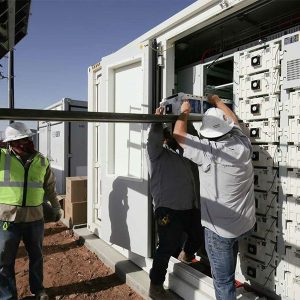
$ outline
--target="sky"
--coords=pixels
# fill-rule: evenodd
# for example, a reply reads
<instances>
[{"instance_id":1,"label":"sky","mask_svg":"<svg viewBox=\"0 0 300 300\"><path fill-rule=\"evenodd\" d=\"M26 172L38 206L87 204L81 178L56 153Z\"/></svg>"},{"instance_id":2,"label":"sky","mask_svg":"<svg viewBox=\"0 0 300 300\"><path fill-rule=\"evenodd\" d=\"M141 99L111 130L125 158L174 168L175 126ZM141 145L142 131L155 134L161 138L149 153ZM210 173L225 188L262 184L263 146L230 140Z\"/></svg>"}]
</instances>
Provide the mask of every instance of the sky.
<instances>
[{"instance_id":1,"label":"sky","mask_svg":"<svg viewBox=\"0 0 300 300\"><path fill-rule=\"evenodd\" d=\"M89 66L99 62L103 56L109 55L196 1L192 0L32 0L28 28L28 33L15 47L14 57L15 87L15 108L27 108L42 109L64 98L68 98L80 100L87 100L88 81L87 71ZM0 106L8 108L7 94L7 79L1 79L0 84ZM7 76L8 57L4 57L0 61L2 75ZM0 122L0 130L3 130L4 123ZM34 127L33 122L29 125Z\"/></svg>"}]
</instances>

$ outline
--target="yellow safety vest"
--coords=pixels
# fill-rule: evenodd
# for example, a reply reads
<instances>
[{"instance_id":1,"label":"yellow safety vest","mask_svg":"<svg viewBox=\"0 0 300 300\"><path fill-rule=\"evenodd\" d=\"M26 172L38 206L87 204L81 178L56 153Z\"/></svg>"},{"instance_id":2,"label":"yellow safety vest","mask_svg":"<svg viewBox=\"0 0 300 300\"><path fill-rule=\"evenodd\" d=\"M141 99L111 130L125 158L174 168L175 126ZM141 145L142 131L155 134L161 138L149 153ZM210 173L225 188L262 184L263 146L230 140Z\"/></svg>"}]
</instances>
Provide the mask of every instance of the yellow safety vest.
<instances>
[{"instance_id":1,"label":"yellow safety vest","mask_svg":"<svg viewBox=\"0 0 300 300\"><path fill-rule=\"evenodd\" d=\"M7 149L1 149L0 160L0 203L4 204L20 206L38 206L42 204L44 196L44 191L43 187L45 174L48 166L49 166L49 161L39 153L36 154L28 168L25 168L21 161L20 161L13 155L11 155Z\"/></svg>"}]
</instances>

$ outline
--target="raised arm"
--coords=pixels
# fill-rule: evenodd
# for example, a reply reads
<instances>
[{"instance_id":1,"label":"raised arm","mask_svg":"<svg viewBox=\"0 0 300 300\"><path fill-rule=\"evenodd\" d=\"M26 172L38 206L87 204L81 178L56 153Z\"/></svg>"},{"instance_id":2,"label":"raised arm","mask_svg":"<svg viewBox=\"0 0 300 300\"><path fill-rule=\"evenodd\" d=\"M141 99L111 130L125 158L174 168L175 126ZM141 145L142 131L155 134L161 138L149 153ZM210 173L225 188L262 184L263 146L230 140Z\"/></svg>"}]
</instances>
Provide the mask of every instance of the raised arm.
<instances>
[{"instance_id":1,"label":"raised arm","mask_svg":"<svg viewBox=\"0 0 300 300\"><path fill-rule=\"evenodd\" d=\"M148 135L146 147L148 155L150 160L154 160L160 155L163 150L164 139L163 128L163 124L159 123L151 123L148 129ZM161 107L157 108L156 107L155 115L159 115L163 114L163 110Z\"/></svg>"},{"instance_id":2,"label":"raised arm","mask_svg":"<svg viewBox=\"0 0 300 300\"><path fill-rule=\"evenodd\" d=\"M238 118L237 117L231 109L225 104L223 102L219 97L220 96L214 95L208 95L208 102L216 107L220 109L224 112L225 116L230 117L234 123L235 125L239 126Z\"/></svg>"},{"instance_id":3,"label":"raised arm","mask_svg":"<svg viewBox=\"0 0 300 300\"><path fill-rule=\"evenodd\" d=\"M181 106L181 113L178 118L175 124L174 130L173 132L173 136L180 145L182 148L185 143L185 140L187 132L187 122L189 114L191 110L191 108L190 104L188 100L184 100Z\"/></svg>"}]
</instances>

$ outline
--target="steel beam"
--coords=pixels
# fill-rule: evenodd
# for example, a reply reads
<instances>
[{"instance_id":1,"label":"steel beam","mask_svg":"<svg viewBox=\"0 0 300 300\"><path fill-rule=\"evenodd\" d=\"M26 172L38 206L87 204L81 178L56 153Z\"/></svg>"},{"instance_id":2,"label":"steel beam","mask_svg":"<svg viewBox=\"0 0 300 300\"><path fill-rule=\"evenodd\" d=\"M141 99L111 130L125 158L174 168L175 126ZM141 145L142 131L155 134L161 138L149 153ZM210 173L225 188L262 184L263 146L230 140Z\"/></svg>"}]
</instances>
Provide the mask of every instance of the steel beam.
<instances>
[{"instance_id":1,"label":"steel beam","mask_svg":"<svg viewBox=\"0 0 300 300\"><path fill-rule=\"evenodd\" d=\"M167 123L174 122L178 119L176 115L162 115L162 116L150 114L123 113L101 112L70 111L43 110L29 109L14 109L0 108L0 120L20 120L43 121L84 121L89 122L126 123ZM202 120L202 116L198 115L190 115L189 120L194 122L198 122Z\"/></svg>"},{"instance_id":2,"label":"steel beam","mask_svg":"<svg viewBox=\"0 0 300 300\"><path fill-rule=\"evenodd\" d=\"M15 45L15 12L16 0L9 0L8 3L8 51L13 50L13 48Z\"/></svg>"}]
</instances>

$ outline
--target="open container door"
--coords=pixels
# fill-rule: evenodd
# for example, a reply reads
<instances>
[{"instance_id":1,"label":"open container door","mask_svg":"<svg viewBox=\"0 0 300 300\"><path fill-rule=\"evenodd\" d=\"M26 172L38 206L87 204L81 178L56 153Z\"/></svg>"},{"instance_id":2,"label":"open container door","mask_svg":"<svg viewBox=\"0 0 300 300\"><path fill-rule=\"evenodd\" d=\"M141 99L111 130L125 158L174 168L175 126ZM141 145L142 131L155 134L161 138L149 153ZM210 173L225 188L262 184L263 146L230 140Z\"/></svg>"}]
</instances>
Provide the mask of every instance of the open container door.
<instances>
[{"instance_id":1,"label":"open container door","mask_svg":"<svg viewBox=\"0 0 300 300\"><path fill-rule=\"evenodd\" d=\"M92 230L101 238L111 244L119 247L119 251L128 250L147 258L150 254L149 216L151 212L148 193L148 179L144 148L147 125L136 123L100 123L90 126L94 128L92 132L94 145L88 145L94 149L88 152L94 156L94 161L89 163L94 164L94 172L89 171L89 180L93 179L92 185L94 208L89 209L90 218L88 222ZM97 111L102 111L121 113L148 113L148 90L149 82L148 78L149 48L142 45L134 45L130 51L115 53L101 61L101 68L96 75L90 75L95 84L90 93L94 103L88 103Z\"/></svg>"}]
</instances>

